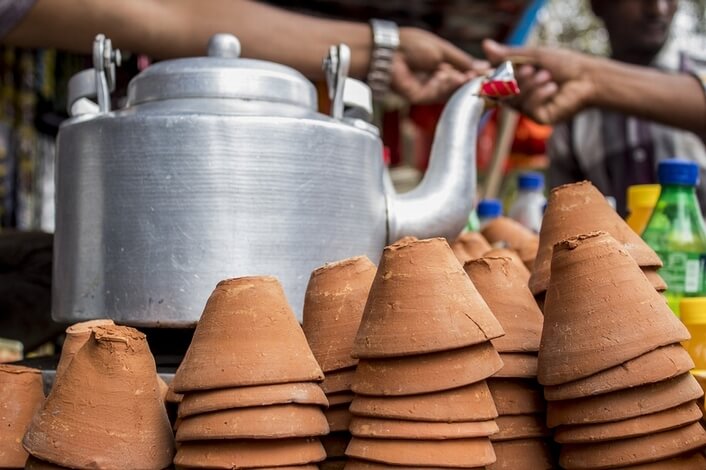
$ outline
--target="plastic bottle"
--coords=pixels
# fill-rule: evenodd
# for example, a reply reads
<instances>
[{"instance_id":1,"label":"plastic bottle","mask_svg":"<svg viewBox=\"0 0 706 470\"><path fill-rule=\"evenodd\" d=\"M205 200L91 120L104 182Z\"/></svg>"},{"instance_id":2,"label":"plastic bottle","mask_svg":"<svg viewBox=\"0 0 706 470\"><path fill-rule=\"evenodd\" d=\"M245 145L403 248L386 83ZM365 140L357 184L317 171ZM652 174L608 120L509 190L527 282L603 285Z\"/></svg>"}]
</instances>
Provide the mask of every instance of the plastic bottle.
<instances>
[{"instance_id":1,"label":"plastic bottle","mask_svg":"<svg viewBox=\"0 0 706 470\"><path fill-rule=\"evenodd\" d=\"M665 294L668 302L675 314L679 315L679 303L682 297L695 297L706 296L704 269L706 258L706 229L695 191L699 175L698 165L690 161L673 159L660 162L658 169L658 178L661 185L661 193L642 237L659 255L664 265L659 272L669 286Z\"/></svg>"},{"instance_id":2,"label":"plastic bottle","mask_svg":"<svg viewBox=\"0 0 706 470\"><path fill-rule=\"evenodd\" d=\"M480 229L483 229L488 222L501 216L503 211L502 202L499 200L490 198L488 199L482 199L479 203L476 209L476 212L478 216Z\"/></svg>"},{"instance_id":3,"label":"plastic bottle","mask_svg":"<svg viewBox=\"0 0 706 470\"><path fill-rule=\"evenodd\" d=\"M691 334L691 339L686 342L685 346L695 364L695 369L703 374L706 370L706 298L702 297L694 297L681 299L680 305L681 319Z\"/></svg>"},{"instance_id":4,"label":"plastic bottle","mask_svg":"<svg viewBox=\"0 0 706 470\"><path fill-rule=\"evenodd\" d=\"M660 185L656 184L645 184L643 185L635 185L628 187L627 194L627 206L629 214L626 220L627 224L638 234L642 234L647 224L656 204L660 194Z\"/></svg>"},{"instance_id":5,"label":"plastic bottle","mask_svg":"<svg viewBox=\"0 0 706 470\"><path fill-rule=\"evenodd\" d=\"M546 203L546 198L544 195L544 177L541 173L533 172L523 172L518 177L518 194L517 198L511 207L508 214L510 218L514 219L527 228L537 233L540 231L543 214L543 209Z\"/></svg>"}]
</instances>

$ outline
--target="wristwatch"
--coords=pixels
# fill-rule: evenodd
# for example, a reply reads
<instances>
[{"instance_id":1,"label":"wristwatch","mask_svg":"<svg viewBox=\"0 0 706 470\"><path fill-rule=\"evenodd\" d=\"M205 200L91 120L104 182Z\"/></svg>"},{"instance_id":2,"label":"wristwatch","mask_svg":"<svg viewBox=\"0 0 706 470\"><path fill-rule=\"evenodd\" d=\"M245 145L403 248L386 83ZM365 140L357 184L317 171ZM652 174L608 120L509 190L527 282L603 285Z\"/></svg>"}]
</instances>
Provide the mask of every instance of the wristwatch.
<instances>
[{"instance_id":1,"label":"wristwatch","mask_svg":"<svg viewBox=\"0 0 706 470\"><path fill-rule=\"evenodd\" d=\"M395 52L398 48L400 43L399 30L398 25L391 21L376 19L371 19L370 23L372 31L373 45L367 79L368 84L372 90L374 100L381 100L389 90L391 79L392 60Z\"/></svg>"}]
</instances>

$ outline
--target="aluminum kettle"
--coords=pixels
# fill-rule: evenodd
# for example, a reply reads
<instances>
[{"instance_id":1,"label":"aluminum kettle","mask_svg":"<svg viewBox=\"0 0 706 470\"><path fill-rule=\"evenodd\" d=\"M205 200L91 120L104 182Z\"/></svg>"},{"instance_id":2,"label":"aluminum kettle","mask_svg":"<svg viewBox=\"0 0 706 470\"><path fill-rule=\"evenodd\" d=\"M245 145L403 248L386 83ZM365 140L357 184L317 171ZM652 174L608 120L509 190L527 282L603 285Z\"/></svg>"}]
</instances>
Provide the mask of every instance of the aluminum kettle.
<instances>
[{"instance_id":1,"label":"aluminum kettle","mask_svg":"<svg viewBox=\"0 0 706 470\"><path fill-rule=\"evenodd\" d=\"M158 62L140 73L129 83L127 103L122 109L110 110L110 93L119 56L107 40L99 35L94 44L94 68L75 75L69 85L69 110L72 117L61 126L57 143L57 212L54 259L53 318L72 322L105 316L129 325L187 327L197 322L207 298L219 280L244 275L275 275L280 279L299 320L310 271L323 264L363 253L376 262L385 245L403 236L454 238L462 229L472 206L476 180L475 160L477 129L484 107L478 78L461 87L446 105L437 128L429 167L421 183L411 193L395 194L382 159L383 148L376 128L360 117L369 113L365 91L346 94L349 54L346 47L333 47L326 62L333 103L333 117L318 113L315 87L303 76L291 68L269 62L239 58L240 43L231 35L215 35L209 45L209 56Z\"/></svg>"}]
</instances>

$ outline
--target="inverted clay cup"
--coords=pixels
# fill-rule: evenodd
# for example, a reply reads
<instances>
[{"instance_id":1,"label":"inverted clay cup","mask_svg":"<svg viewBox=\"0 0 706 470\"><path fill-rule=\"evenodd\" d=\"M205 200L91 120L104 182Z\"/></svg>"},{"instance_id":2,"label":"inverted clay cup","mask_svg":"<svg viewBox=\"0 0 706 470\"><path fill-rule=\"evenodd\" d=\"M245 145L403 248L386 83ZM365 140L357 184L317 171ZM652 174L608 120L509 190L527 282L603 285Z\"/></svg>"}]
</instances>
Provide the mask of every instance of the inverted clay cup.
<instances>
[{"instance_id":1,"label":"inverted clay cup","mask_svg":"<svg viewBox=\"0 0 706 470\"><path fill-rule=\"evenodd\" d=\"M43 406L34 416L23 442L25 449L40 460L72 468L99 468L107 470L132 469L160 470L170 465L174 452L174 443L170 425L157 383L155 363L143 334L129 327L111 326L94 327L90 340L76 354L63 375L59 377Z\"/></svg>"},{"instance_id":2,"label":"inverted clay cup","mask_svg":"<svg viewBox=\"0 0 706 470\"><path fill-rule=\"evenodd\" d=\"M540 232L540 245L530 281L530 288L535 295L547 290L549 284L552 253L554 245L567 238L590 232L604 231L611 235L632 257L640 267L662 267L661 261L655 252L634 232L608 203L600 191L587 181L555 187L550 193Z\"/></svg>"},{"instance_id":3,"label":"inverted clay cup","mask_svg":"<svg viewBox=\"0 0 706 470\"><path fill-rule=\"evenodd\" d=\"M596 232L564 240L555 246L552 262L552 275L544 306L545 321L539 354L538 379L544 385L557 385L580 379L626 362L659 347L683 341L690 337L685 327L671 311L663 297L655 291L631 256L618 242L605 232Z\"/></svg>"},{"instance_id":4,"label":"inverted clay cup","mask_svg":"<svg viewBox=\"0 0 706 470\"><path fill-rule=\"evenodd\" d=\"M516 252L524 264L529 268L533 265L537 252L539 244L539 240L536 234L518 222L510 218L502 216L492 220L484 227L481 233L492 245L504 245Z\"/></svg>"},{"instance_id":5,"label":"inverted clay cup","mask_svg":"<svg viewBox=\"0 0 706 470\"><path fill-rule=\"evenodd\" d=\"M668 287L666 283L662 277L658 273L656 268L644 268L643 271L645 275L651 284L657 291L661 293L666 291Z\"/></svg>"},{"instance_id":6,"label":"inverted clay cup","mask_svg":"<svg viewBox=\"0 0 706 470\"><path fill-rule=\"evenodd\" d=\"M350 431L353 436L362 438L391 439L439 440L480 437L488 437L498 432L499 428L494 420L471 422L447 423L440 422L434 423L357 417L352 419L350 423Z\"/></svg>"},{"instance_id":7,"label":"inverted clay cup","mask_svg":"<svg viewBox=\"0 0 706 470\"><path fill-rule=\"evenodd\" d=\"M328 406L328 400L318 384L309 382L303 383L293 383L221 389L198 392L191 392L185 395L178 409L179 417L183 418L204 413L229 409L293 403L298 404L316 405L324 407Z\"/></svg>"},{"instance_id":8,"label":"inverted clay cup","mask_svg":"<svg viewBox=\"0 0 706 470\"><path fill-rule=\"evenodd\" d=\"M542 470L548 470L557 468L554 462L551 451L544 439L519 439L492 443L496 453L497 461L493 464L488 466L487 470L517 470L521 469Z\"/></svg>"},{"instance_id":9,"label":"inverted clay cup","mask_svg":"<svg viewBox=\"0 0 706 470\"><path fill-rule=\"evenodd\" d=\"M685 373L694 368L694 363L689 354L680 344L673 344L656 349L629 361L587 377L571 382L559 385L543 387L545 398L549 401L566 400L587 397L662 381L672 378Z\"/></svg>"},{"instance_id":10,"label":"inverted clay cup","mask_svg":"<svg viewBox=\"0 0 706 470\"><path fill-rule=\"evenodd\" d=\"M23 468L28 455L21 445L22 438L26 431L34 414L41 406L44 400L42 374L40 370L21 366L0 364L0 468Z\"/></svg>"},{"instance_id":11,"label":"inverted clay cup","mask_svg":"<svg viewBox=\"0 0 706 470\"><path fill-rule=\"evenodd\" d=\"M197 440L226 439L270 439L304 437L326 435L330 430L325 416L320 407L312 405L285 404L232 409L196 415L183 419L177 431L176 438L178 442Z\"/></svg>"},{"instance_id":12,"label":"inverted clay cup","mask_svg":"<svg viewBox=\"0 0 706 470\"><path fill-rule=\"evenodd\" d=\"M504 333L501 327L457 260L445 239L436 238L395 244L385 247L370 293L361 324L354 343L353 356L361 358L395 357L443 351L478 344L500 336Z\"/></svg>"},{"instance_id":13,"label":"inverted clay cup","mask_svg":"<svg viewBox=\"0 0 706 470\"><path fill-rule=\"evenodd\" d=\"M361 359L355 373L352 389L356 394L379 396L393 396L421 394L452 389L483 380L502 368L502 360L490 342L449 351L398 358L380 359Z\"/></svg>"},{"instance_id":14,"label":"inverted clay cup","mask_svg":"<svg viewBox=\"0 0 706 470\"><path fill-rule=\"evenodd\" d=\"M97 319L74 324L70 326L65 330L66 336L63 344L60 358L56 370L56 377L62 375L66 368L80 348L87 342L90 337L93 328L99 326L114 325L113 321L109 319Z\"/></svg>"},{"instance_id":15,"label":"inverted clay cup","mask_svg":"<svg viewBox=\"0 0 706 470\"><path fill-rule=\"evenodd\" d=\"M318 438L302 438L300 439L244 440L196 441L180 444L174 462L177 468L229 469L281 467L304 465L324 460L326 456L325 451Z\"/></svg>"},{"instance_id":16,"label":"inverted clay cup","mask_svg":"<svg viewBox=\"0 0 706 470\"><path fill-rule=\"evenodd\" d=\"M538 352L541 336L542 326L544 318L527 286L522 270L515 265L509 258L493 258L485 257L465 263L464 268L478 291L500 323L506 335L492 341L495 348L500 352Z\"/></svg>"},{"instance_id":17,"label":"inverted clay cup","mask_svg":"<svg viewBox=\"0 0 706 470\"><path fill-rule=\"evenodd\" d=\"M491 250L491 246L485 238L479 232L467 232L460 235L451 245L453 250L460 262L464 262L470 260L482 257L487 251Z\"/></svg>"},{"instance_id":18,"label":"inverted clay cup","mask_svg":"<svg viewBox=\"0 0 706 470\"><path fill-rule=\"evenodd\" d=\"M353 345L374 276L377 268L365 255L329 264L315 270L311 275L306 293L303 311L303 329L312 351L323 371L327 372L355 366L358 362L350 356Z\"/></svg>"},{"instance_id":19,"label":"inverted clay cup","mask_svg":"<svg viewBox=\"0 0 706 470\"><path fill-rule=\"evenodd\" d=\"M350 410L353 415L364 417L427 422L444 422L448 423L491 420L499 416L489 388L485 381L480 381L467 386L440 392L416 395L393 397L376 397L357 395L351 404Z\"/></svg>"},{"instance_id":20,"label":"inverted clay cup","mask_svg":"<svg viewBox=\"0 0 706 470\"><path fill-rule=\"evenodd\" d=\"M640 437L600 443L584 444L570 444L562 446L560 453L560 465L567 470L582 469L603 469L621 467L658 461L699 449L703 449L706 444L706 432L700 423L695 423L684 427L672 430Z\"/></svg>"},{"instance_id":21,"label":"inverted clay cup","mask_svg":"<svg viewBox=\"0 0 706 470\"><path fill-rule=\"evenodd\" d=\"M322 381L323 374L289 305L279 281L273 277L262 276L258 277L245 277L221 281L210 296L197 326L190 346L174 378L174 390L179 393L220 388L298 382Z\"/></svg>"}]
</instances>

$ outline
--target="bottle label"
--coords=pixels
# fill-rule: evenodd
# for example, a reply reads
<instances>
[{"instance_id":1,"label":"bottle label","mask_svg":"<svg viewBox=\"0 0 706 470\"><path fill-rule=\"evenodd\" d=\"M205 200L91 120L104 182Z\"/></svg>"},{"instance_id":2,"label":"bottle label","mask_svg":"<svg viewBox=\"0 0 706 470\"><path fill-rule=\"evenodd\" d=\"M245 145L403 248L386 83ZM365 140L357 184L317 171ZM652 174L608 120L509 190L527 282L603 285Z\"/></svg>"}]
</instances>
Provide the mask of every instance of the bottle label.
<instances>
[{"instance_id":1,"label":"bottle label","mask_svg":"<svg viewBox=\"0 0 706 470\"><path fill-rule=\"evenodd\" d=\"M703 292L705 259L697 253L673 252L658 253L664 264L663 268L658 272L667 284L669 292L683 294L695 294Z\"/></svg>"}]
</instances>

